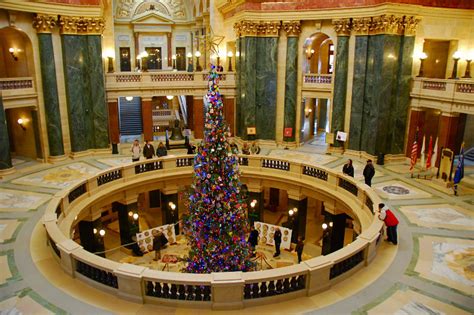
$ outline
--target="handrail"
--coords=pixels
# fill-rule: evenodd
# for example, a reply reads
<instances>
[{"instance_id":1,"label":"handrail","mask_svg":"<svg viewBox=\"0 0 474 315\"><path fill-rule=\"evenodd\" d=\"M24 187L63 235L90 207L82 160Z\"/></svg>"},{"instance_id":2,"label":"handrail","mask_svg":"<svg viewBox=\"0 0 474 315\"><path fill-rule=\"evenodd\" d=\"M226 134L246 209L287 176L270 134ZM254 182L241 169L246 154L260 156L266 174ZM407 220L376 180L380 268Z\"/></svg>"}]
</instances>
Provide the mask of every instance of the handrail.
<instances>
[{"instance_id":1,"label":"handrail","mask_svg":"<svg viewBox=\"0 0 474 315\"><path fill-rule=\"evenodd\" d=\"M12 78L0 78L0 90L25 89L32 88L34 88L34 84L33 77L14 77Z\"/></svg>"},{"instance_id":2,"label":"handrail","mask_svg":"<svg viewBox=\"0 0 474 315\"><path fill-rule=\"evenodd\" d=\"M153 301L158 298L160 303L174 305L174 300L181 300L224 308L247 305L257 298L260 304L272 296L279 296L292 292L296 294L311 295L322 287L328 287L341 280L340 274L351 274L361 266L370 262L376 254L383 225L373 213L373 205L379 203L380 199L368 186L357 182L343 174L321 166L296 162L265 156L251 155L239 156L239 159L245 158L248 166L241 165L242 175L255 177L260 175L266 178L273 177L282 181L298 183L307 188L312 187L324 193L343 200L361 220L362 231L357 240L340 250L325 256L316 257L296 265L264 271L202 274L190 274L156 271L144 267L114 262L85 251L81 246L69 239L68 232L80 216L83 209L89 209L96 200L104 199L108 195L128 188L142 182L150 183L154 181L191 175L193 155L185 155L141 161L105 170L72 186L69 191L60 192L49 202L43 218L48 237L60 253L56 253L63 269L73 276L76 272L93 280L89 284L109 287L120 296L136 301ZM230 304L228 296L224 298L219 293L218 286L236 292L232 298L236 304ZM136 169L146 170L149 164L161 166L142 173ZM76 191L81 187L81 194L70 200L71 192ZM56 212L59 206L62 210L59 222ZM346 183L340 188L341 179Z\"/></svg>"}]
</instances>

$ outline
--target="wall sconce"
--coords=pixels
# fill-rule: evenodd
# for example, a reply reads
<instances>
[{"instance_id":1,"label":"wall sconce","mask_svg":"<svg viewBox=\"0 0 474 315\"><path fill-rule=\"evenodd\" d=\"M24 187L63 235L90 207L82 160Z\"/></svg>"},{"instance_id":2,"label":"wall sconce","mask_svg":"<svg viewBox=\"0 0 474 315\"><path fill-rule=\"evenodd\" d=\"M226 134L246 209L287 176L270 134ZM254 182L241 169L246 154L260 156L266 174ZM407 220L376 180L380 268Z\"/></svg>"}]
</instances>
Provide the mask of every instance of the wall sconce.
<instances>
[{"instance_id":1,"label":"wall sconce","mask_svg":"<svg viewBox=\"0 0 474 315\"><path fill-rule=\"evenodd\" d=\"M308 118L312 112L312 109L310 108L305 108L305 117Z\"/></svg>"},{"instance_id":2,"label":"wall sconce","mask_svg":"<svg viewBox=\"0 0 474 315\"><path fill-rule=\"evenodd\" d=\"M418 57L420 60L420 66L419 73L417 77L423 77L424 73L423 72L424 60L427 59L427 54L425 52L421 52Z\"/></svg>"},{"instance_id":3,"label":"wall sconce","mask_svg":"<svg viewBox=\"0 0 474 315\"><path fill-rule=\"evenodd\" d=\"M134 220L132 221L137 221L139 218L139 214L136 212L129 211L128 213L129 219L130 221Z\"/></svg>"},{"instance_id":4,"label":"wall sconce","mask_svg":"<svg viewBox=\"0 0 474 315\"><path fill-rule=\"evenodd\" d=\"M130 102L135 98L132 96L127 96L125 97L126 101Z\"/></svg>"},{"instance_id":5,"label":"wall sconce","mask_svg":"<svg viewBox=\"0 0 474 315\"><path fill-rule=\"evenodd\" d=\"M450 78L448 79L459 79L457 75L457 70L458 62L461 57L461 53L458 51L456 51L453 55L452 57L454 61L454 64L452 74Z\"/></svg>"},{"instance_id":6,"label":"wall sconce","mask_svg":"<svg viewBox=\"0 0 474 315\"><path fill-rule=\"evenodd\" d=\"M295 206L294 208L289 210L288 213L290 217L291 217L297 213L298 210Z\"/></svg>"},{"instance_id":7,"label":"wall sconce","mask_svg":"<svg viewBox=\"0 0 474 315\"><path fill-rule=\"evenodd\" d=\"M176 210L176 204L172 202L169 202L168 205L171 210L172 211Z\"/></svg>"},{"instance_id":8,"label":"wall sconce","mask_svg":"<svg viewBox=\"0 0 474 315\"><path fill-rule=\"evenodd\" d=\"M324 223L322 224L322 228L324 231L328 229L328 228L332 228L333 226L333 222L332 221L328 223L330 224Z\"/></svg>"},{"instance_id":9,"label":"wall sconce","mask_svg":"<svg viewBox=\"0 0 474 315\"><path fill-rule=\"evenodd\" d=\"M165 97L169 100L171 100L175 97L171 95L169 95Z\"/></svg>"},{"instance_id":10,"label":"wall sconce","mask_svg":"<svg viewBox=\"0 0 474 315\"><path fill-rule=\"evenodd\" d=\"M310 60L313 56L315 52L315 50L313 49L309 49L305 52L307 52L307 59Z\"/></svg>"},{"instance_id":11,"label":"wall sconce","mask_svg":"<svg viewBox=\"0 0 474 315\"><path fill-rule=\"evenodd\" d=\"M465 73L463 77L464 78L471 78L470 72L471 62L473 58L474 52L470 51L472 52L466 57L466 63L467 61Z\"/></svg>"},{"instance_id":12,"label":"wall sconce","mask_svg":"<svg viewBox=\"0 0 474 315\"><path fill-rule=\"evenodd\" d=\"M201 55L200 51L196 51L195 53L196 61L196 71L202 71L202 68L200 64L200 60L199 60L201 56Z\"/></svg>"},{"instance_id":13,"label":"wall sconce","mask_svg":"<svg viewBox=\"0 0 474 315\"><path fill-rule=\"evenodd\" d=\"M15 61L18 61L18 58L16 54L19 50L12 47L8 49L10 50L9 51L12 57Z\"/></svg>"},{"instance_id":14,"label":"wall sconce","mask_svg":"<svg viewBox=\"0 0 474 315\"><path fill-rule=\"evenodd\" d=\"M93 234L96 235L97 235L98 232L99 236L104 237L106 233L107 232L103 229L97 230L97 228L93 228Z\"/></svg>"},{"instance_id":15,"label":"wall sconce","mask_svg":"<svg viewBox=\"0 0 474 315\"><path fill-rule=\"evenodd\" d=\"M255 199L251 201L250 205L252 209L252 211L253 211L257 203L257 199L256 201Z\"/></svg>"},{"instance_id":16,"label":"wall sconce","mask_svg":"<svg viewBox=\"0 0 474 315\"><path fill-rule=\"evenodd\" d=\"M25 123L26 121L25 119L19 118L17 121L18 125L25 131L26 131Z\"/></svg>"},{"instance_id":17,"label":"wall sconce","mask_svg":"<svg viewBox=\"0 0 474 315\"><path fill-rule=\"evenodd\" d=\"M232 51L230 51L227 53L228 61L228 72L232 72L233 71L232 66L232 59L233 55Z\"/></svg>"}]
</instances>

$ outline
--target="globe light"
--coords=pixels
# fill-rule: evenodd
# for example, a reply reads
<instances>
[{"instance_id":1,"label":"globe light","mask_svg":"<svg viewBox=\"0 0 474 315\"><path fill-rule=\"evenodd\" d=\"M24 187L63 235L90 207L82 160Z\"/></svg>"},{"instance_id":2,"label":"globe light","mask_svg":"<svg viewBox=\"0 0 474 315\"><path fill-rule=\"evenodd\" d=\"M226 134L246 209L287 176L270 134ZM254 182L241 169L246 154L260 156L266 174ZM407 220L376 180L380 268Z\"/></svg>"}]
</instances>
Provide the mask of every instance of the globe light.
<instances>
[{"instance_id":1,"label":"globe light","mask_svg":"<svg viewBox=\"0 0 474 315\"><path fill-rule=\"evenodd\" d=\"M99 234L102 238L106 233L107 232L103 229L100 229Z\"/></svg>"},{"instance_id":2,"label":"globe light","mask_svg":"<svg viewBox=\"0 0 474 315\"><path fill-rule=\"evenodd\" d=\"M329 226L325 223L323 223L322 226L323 230L326 230L328 227Z\"/></svg>"},{"instance_id":3,"label":"globe light","mask_svg":"<svg viewBox=\"0 0 474 315\"><path fill-rule=\"evenodd\" d=\"M138 220L139 216L138 213L134 213L133 215L133 219L136 220Z\"/></svg>"}]
</instances>

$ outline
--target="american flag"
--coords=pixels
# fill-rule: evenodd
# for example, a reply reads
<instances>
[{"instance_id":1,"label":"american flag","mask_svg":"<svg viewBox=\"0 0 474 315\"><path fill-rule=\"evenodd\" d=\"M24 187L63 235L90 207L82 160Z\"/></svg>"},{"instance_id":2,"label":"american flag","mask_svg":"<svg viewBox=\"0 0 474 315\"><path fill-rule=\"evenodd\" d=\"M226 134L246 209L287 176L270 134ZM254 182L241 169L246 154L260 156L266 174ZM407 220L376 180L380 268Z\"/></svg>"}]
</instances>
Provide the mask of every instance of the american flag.
<instances>
[{"instance_id":1,"label":"american flag","mask_svg":"<svg viewBox=\"0 0 474 315\"><path fill-rule=\"evenodd\" d=\"M411 158L410 171L412 171L413 170L415 165L416 165L418 149L418 141L417 143L418 135L418 131L419 129L417 127L415 134L415 136L411 152Z\"/></svg>"}]
</instances>

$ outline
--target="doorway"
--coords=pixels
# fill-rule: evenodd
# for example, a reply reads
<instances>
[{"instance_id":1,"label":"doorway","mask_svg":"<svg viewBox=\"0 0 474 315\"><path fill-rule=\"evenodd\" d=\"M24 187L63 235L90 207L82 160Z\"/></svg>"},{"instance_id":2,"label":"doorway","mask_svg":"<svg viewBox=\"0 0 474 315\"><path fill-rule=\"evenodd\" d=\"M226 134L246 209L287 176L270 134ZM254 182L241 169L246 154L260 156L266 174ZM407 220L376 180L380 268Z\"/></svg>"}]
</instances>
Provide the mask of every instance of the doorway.
<instances>
[{"instance_id":1,"label":"doorway","mask_svg":"<svg viewBox=\"0 0 474 315\"><path fill-rule=\"evenodd\" d=\"M147 62L147 69L150 70L161 70L162 68L162 60L161 49L157 47L146 47L145 49L148 54L148 57L146 58Z\"/></svg>"},{"instance_id":2,"label":"doorway","mask_svg":"<svg viewBox=\"0 0 474 315\"><path fill-rule=\"evenodd\" d=\"M184 47L176 47L176 69L179 71L185 71L186 69L186 48Z\"/></svg>"},{"instance_id":3,"label":"doorway","mask_svg":"<svg viewBox=\"0 0 474 315\"><path fill-rule=\"evenodd\" d=\"M131 71L130 51L130 48L128 47L121 47L119 48L120 56L120 71L123 72L127 71Z\"/></svg>"}]
</instances>

